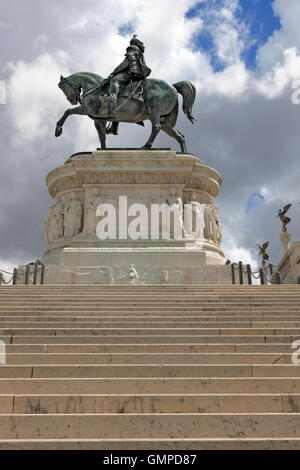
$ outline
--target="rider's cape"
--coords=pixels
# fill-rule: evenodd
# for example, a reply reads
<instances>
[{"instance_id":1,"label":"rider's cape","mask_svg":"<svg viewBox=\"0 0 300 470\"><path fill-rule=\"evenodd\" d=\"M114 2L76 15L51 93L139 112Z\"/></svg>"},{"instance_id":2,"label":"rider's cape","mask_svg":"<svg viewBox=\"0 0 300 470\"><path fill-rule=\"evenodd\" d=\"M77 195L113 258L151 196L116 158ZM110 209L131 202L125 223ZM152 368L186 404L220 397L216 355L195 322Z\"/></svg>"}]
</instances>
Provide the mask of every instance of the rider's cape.
<instances>
[{"instance_id":1,"label":"rider's cape","mask_svg":"<svg viewBox=\"0 0 300 470\"><path fill-rule=\"evenodd\" d=\"M150 75L151 71L151 69L147 66L145 62L144 56L140 51L138 54L138 59L141 70L144 77L145 78ZM112 73L112 75L116 75L128 69L130 70L130 62L128 58L128 54L126 54L126 56L123 62L117 67L116 67Z\"/></svg>"}]
</instances>

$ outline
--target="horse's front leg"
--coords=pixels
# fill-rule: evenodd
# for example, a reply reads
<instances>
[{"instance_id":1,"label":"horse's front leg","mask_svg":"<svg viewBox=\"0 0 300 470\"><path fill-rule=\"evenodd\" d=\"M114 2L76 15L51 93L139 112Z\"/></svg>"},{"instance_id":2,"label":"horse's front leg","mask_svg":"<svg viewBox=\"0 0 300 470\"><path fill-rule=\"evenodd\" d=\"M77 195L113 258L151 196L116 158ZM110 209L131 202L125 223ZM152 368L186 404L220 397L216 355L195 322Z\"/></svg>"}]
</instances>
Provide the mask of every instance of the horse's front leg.
<instances>
[{"instance_id":1,"label":"horse's front leg","mask_svg":"<svg viewBox=\"0 0 300 470\"><path fill-rule=\"evenodd\" d=\"M67 109L61 118L57 123L55 131L55 136L57 137L61 135L62 133L62 128L66 120L70 115L75 114L79 114L84 115L86 114L86 110L84 106L83 107L82 105L75 108Z\"/></svg>"},{"instance_id":2,"label":"horse's front leg","mask_svg":"<svg viewBox=\"0 0 300 470\"><path fill-rule=\"evenodd\" d=\"M98 133L99 138L101 146L101 149L105 149L106 147L106 121L94 120L94 124Z\"/></svg>"}]
</instances>

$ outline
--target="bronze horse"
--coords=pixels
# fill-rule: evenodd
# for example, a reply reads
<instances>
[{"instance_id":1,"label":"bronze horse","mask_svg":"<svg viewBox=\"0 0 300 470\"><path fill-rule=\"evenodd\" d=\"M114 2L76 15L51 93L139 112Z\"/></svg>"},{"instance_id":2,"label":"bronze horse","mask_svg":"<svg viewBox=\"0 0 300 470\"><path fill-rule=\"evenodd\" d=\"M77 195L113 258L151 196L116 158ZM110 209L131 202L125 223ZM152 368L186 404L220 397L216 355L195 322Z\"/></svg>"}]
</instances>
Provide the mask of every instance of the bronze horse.
<instances>
[{"instance_id":1,"label":"bronze horse","mask_svg":"<svg viewBox=\"0 0 300 470\"><path fill-rule=\"evenodd\" d=\"M172 85L158 79L148 79L143 83L142 94L143 100L125 97L120 94L114 112L110 111L110 102L104 94L103 78L93 73L76 73L65 78L61 76L59 86L64 93L68 101L73 105L80 104L75 108L68 109L57 123L55 134L56 138L62 134L62 127L68 116L75 114L86 115L93 120L98 133L102 149L106 149L106 135L108 130L107 123L130 122L140 124L145 120L150 120L152 124L152 133L143 148L147 149L151 148L160 128L170 136L176 139L180 146L182 152L186 152L185 137L175 127L178 115L178 92L183 96L183 111L192 123L195 119L192 113L192 109L196 95L196 89L190 81L181 81Z\"/></svg>"}]
</instances>

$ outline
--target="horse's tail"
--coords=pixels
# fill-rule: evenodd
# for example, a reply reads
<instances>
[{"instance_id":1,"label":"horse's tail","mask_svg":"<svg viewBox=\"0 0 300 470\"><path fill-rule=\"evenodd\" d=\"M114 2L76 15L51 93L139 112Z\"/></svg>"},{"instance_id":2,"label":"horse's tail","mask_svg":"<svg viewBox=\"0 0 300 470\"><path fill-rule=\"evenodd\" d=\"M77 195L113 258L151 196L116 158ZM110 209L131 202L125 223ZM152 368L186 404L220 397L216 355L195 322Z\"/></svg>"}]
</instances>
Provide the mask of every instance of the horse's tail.
<instances>
[{"instance_id":1,"label":"horse's tail","mask_svg":"<svg viewBox=\"0 0 300 470\"><path fill-rule=\"evenodd\" d=\"M190 82L188 81L181 81L174 84L173 85L180 94L182 95L183 99L183 111L186 115L189 120L193 123L196 120L192 113L192 108L194 104L196 96L196 89L194 85Z\"/></svg>"}]
</instances>

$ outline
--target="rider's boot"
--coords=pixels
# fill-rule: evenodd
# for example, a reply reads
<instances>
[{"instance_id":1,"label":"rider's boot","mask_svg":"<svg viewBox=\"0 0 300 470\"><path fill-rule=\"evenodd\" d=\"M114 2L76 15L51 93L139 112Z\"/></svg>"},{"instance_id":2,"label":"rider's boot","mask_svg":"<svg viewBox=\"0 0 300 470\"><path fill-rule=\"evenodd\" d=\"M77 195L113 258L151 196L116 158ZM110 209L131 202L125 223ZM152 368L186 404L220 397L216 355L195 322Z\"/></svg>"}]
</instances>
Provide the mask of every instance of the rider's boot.
<instances>
[{"instance_id":1,"label":"rider's boot","mask_svg":"<svg viewBox=\"0 0 300 470\"><path fill-rule=\"evenodd\" d=\"M115 121L113 121L106 129L106 134L109 134L118 135L118 130L119 122Z\"/></svg>"},{"instance_id":2,"label":"rider's boot","mask_svg":"<svg viewBox=\"0 0 300 470\"><path fill-rule=\"evenodd\" d=\"M120 86L118 82L113 78L110 82L109 89L109 97L111 104L111 110L113 113L116 107L117 99L119 91Z\"/></svg>"}]
</instances>

